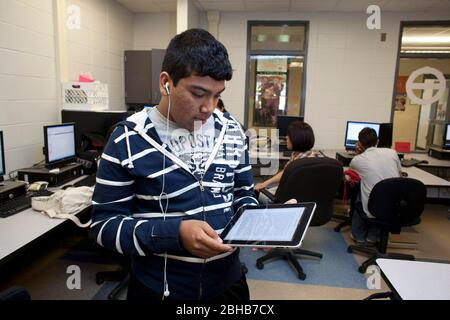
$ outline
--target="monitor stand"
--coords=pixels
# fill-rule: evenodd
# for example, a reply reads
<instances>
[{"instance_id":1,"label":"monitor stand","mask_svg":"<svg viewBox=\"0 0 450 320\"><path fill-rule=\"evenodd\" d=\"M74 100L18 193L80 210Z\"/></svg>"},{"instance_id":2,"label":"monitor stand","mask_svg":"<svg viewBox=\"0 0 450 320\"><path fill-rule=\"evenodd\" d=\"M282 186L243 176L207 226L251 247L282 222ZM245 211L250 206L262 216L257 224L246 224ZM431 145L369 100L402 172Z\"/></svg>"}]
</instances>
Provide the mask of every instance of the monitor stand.
<instances>
[{"instance_id":1,"label":"monitor stand","mask_svg":"<svg viewBox=\"0 0 450 320\"><path fill-rule=\"evenodd\" d=\"M51 163L46 163L44 167L50 170L53 169L58 169L62 170L65 167L72 164L76 164L76 158L73 158L65 160L59 162Z\"/></svg>"}]
</instances>

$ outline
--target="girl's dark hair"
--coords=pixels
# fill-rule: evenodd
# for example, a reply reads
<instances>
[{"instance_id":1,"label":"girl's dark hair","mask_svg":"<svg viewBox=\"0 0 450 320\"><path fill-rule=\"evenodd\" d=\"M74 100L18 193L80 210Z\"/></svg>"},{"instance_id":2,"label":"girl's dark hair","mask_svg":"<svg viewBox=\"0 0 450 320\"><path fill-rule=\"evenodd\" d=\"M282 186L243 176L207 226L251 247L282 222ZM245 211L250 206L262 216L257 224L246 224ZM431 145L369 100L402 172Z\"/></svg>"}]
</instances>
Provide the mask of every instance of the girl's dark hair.
<instances>
[{"instance_id":1,"label":"girl's dark hair","mask_svg":"<svg viewBox=\"0 0 450 320\"><path fill-rule=\"evenodd\" d=\"M308 123L300 121L295 121L288 126L287 130L287 134L291 140L292 146L292 151L305 152L312 149L314 145L315 141L314 133L312 127Z\"/></svg>"},{"instance_id":2,"label":"girl's dark hair","mask_svg":"<svg viewBox=\"0 0 450 320\"><path fill-rule=\"evenodd\" d=\"M179 34L172 39L167 47L162 66L162 70L169 74L175 87L179 80L193 75L202 76L209 76L214 79L219 81L224 80L229 81L232 77L232 70L227 51L223 44L218 41L208 32L202 29L190 29Z\"/></svg>"},{"instance_id":3,"label":"girl's dark hair","mask_svg":"<svg viewBox=\"0 0 450 320\"><path fill-rule=\"evenodd\" d=\"M220 108L218 109L224 113L227 112L226 110L223 102L222 99L219 98L217 103L217 107Z\"/></svg>"}]
</instances>

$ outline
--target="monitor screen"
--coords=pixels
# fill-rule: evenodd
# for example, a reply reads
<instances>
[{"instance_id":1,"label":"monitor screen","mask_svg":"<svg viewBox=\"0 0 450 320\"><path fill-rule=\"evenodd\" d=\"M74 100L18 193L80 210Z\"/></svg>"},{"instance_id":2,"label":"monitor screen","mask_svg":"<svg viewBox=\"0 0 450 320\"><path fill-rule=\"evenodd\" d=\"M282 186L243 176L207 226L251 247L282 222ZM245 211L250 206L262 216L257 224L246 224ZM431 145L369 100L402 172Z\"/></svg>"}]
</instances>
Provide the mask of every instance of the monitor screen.
<instances>
[{"instance_id":1,"label":"monitor screen","mask_svg":"<svg viewBox=\"0 0 450 320\"><path fill-rule=\"evenodd\" d=\"M65 124L48 126L44 126L45 159L47 164L51 164L67 160L71 160L75 159L76 155L75 146L75 123L69 123Z\"/></svg>"},{"instance_id":2,"label":"monitor screen","mask_svg":"<svg viewBox=\"0 0 450 320\"><path fill-rule=\"evenodd\" d=\"M75 123L76 127L75 137L76 143L76 148L77 152L82 153L83 151L85 135L96 134L103 136L106 141L108 132L112 126L121 121L126 119L127 113L123 111L104 111L98 112L90 111L68 110L62 110L61 114L63 123Z\"/></svg>"},{"instance_id":3,"label":"monitor screen","mask_svg":"<svg viewBox=\"0 0 450 320\"><path fill-rule=\"evenodd\" d=\"M378 137L379 135L380 124L378 123L362 122L351 121L347 121L346 133L345 138L345 147L347 150L351 150L355 149L355 146L358 141L358 136L360 131L365 128L368 127L373 128L376 132Z\"/></svg>"},{"instance_id":4,"label":"monitor screen","mask_svg":"<svg viewBox=\"0 0 450 320\"><path fill-rule=\"evenodd\" d=\"M277 119L277 128L279 131L279 137L285 137L287 134L287 129L289 125L293 122L298 121L304 121L304 117L300 116L278 116Z\"/></svg>"},{"instance_id":5,"label":"monitor screen","mask_svg":"<svg viewBox=\"0 0 450 320\"><path fill-rule=\"evenodd\" d=\"M450 148L450 124L446 124L446 127L444 141L444 147L449 148Z\"/></svg>"},{"instance_id":6,"label":"monitor screen","mask_svg":"<svg viewBox=\"0 0 450 320\"><path fill-rule=\"evenodd\" d=\"M0 131L0 181L4 180L3 179L3 175L5 175L5 155L3 137L3 133L4 132Z\"/></svg>"}]
</instances>

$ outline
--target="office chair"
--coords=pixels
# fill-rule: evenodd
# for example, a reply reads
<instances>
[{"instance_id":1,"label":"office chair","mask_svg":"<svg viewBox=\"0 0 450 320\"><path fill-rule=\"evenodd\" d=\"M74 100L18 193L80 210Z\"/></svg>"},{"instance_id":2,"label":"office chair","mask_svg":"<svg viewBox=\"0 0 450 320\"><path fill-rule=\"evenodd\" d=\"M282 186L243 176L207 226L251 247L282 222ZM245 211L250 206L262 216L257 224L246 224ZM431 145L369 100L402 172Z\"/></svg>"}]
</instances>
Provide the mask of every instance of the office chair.
<instances>
[{"instance_id":1,"label":"office chair","mask_svg":"<svg viewBox=\"0 0 450 320\"><path fill-rule=\"evenodd\" d=\"M415 225L420 223L420 216L424 209L426 194L426 187L421 181L410 178L399 177L386 179L379 182L375 185L370 194L368 204L368 209L375 218L367 218L367 221L380 228L380 240L375 248L364 246L350 245L347 250L349 253L356 252L361 252L372 256L357 269L362 273L366 272L367 267L375 263L376 259L383 258L415 260L413 255L394 253L386 253L390 233L399 234L402 227ZM355 210L363 210L361 202L356 203ZM361 215L365 218L365 213Z\"/></svg>"},{"instance_id":2,"label":"office chair","mask_svg":"<svg viewBox=\"0 0 450 320\"><path fill-rule=\"evenodd\" d=\"M274 195L264 189L261 190L273 203L283 203L293 198L300 202L314 202L318 205L311 221L310 226L320 226L330 221L333 211L333 202L339 189L343 176L343 167L337 160L330 158L303 158L294 161L285 169L276 192ZM276 259L284 258L290 263L297 273L299 279L304 280L306 276L295 255L305 255L321 258L323 254L303 249L295 249L275 248L255 262L258 269L263 269L265 261Z\"/></svg>"},{"instance_id":3,"label":"office chair","mask_svg":"<svg viewBox=\"0 0 450 320\"><path fill-rule=\"evenodd\" d=\"M96 273L96 283L100 285L106 281L117 281L119 282L108 295L108 300L118 300L120 294L128 285L130 277L130 267L131 263L128 257L117 254L118 256L117 260L121 266L121 270L111 271L102 271Z\"/></svg>"},{"instance_id":4,"label":"office chair","mask_svg":"<svg viewBox=\"0 0 450 320\"><path fill-rule=\"evenodd\" d=\"M15 286L7 289L1 292L0 293L0 300L5 301L3 300L14 301L18 301L31 300L30 294L29 293L25 288L17 286Z\"/></svg>"}]
</instances>

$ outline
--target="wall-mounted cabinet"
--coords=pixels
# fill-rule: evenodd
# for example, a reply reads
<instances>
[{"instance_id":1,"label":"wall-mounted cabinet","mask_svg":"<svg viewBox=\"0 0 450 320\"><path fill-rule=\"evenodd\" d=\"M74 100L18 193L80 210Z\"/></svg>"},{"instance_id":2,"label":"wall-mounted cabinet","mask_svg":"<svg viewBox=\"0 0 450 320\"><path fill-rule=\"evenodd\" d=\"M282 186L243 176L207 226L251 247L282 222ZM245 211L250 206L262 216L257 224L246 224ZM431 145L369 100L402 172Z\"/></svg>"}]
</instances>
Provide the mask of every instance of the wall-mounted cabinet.
<instances>
[{"instance_id":1,"label":"wall-mounted cabinet","mask_svg":"<svg viewBox=\"0 0 450 320\"><path fill-rule=\"evenodd\" d=\"M146 51L136 50L125 51L125 101L128 106L134 106L153 105L158 104L160 99L159 82L159 77L165 52L165 50L159 49L155 49Z\"/></svg>"}]
</instances>

